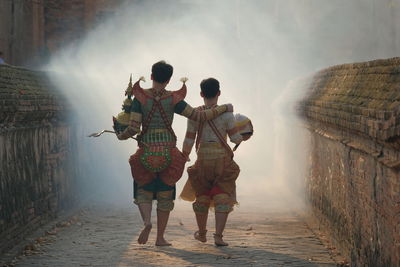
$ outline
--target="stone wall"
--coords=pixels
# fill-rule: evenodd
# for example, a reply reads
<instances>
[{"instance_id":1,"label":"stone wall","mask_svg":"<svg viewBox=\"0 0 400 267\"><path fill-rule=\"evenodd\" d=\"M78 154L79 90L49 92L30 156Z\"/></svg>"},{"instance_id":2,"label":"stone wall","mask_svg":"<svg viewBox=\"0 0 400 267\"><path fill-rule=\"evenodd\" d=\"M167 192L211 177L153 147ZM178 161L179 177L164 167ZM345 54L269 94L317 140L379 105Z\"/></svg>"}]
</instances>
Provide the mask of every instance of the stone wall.
<instances>
[{"instance_id":1,"label":"stone wall","mask_svg":"<svg viewBox=\"0 0 400 267\"><path fill-rule=\"evenodd\" d=\"M122 3L122 0L0 0L0 51L4 54L3 58L9 64L33 68L45 64L49 57L61 48L76 42L92 29L100 22L112 14L117 6Z\"/></svg>"},{"instance_id":2,"label":"stone wall","mask_svg":"<svg viewBox=\"0 0 400 267\"><path fill-rule=\"evenodd\" d=\"M19 0L0 0L0 51L3 52L5 61L10 64L21 65L29 64L37 61L44 51L43 50L45 44L44 39L44 18L43 5L40 4L42 0L35 1Z\"/></svg>"},{"instance_id":3,"label":"stone wall","mask_svg":"<svg viewBox=\"0 0 400 267\"><path fill-rule=\"evenodd\" d=\"M28 233L57 215L60 211L69 207L77 201L76 189L77 179L77 165L75 161L77 149L75 126L67 121L68 106L61 96L49 82L44 73L30 71L25 69L0 64L0 254L13 246Z\"/></svg>"},{"instance_id":4,"label":"stone wall","mask_svg":"<svg viewBox=\"0 0 400 267\"><path fill-rule=\"evenodd\" d=\"M46 46L49 51L52 52L56 51L66 45L70 45L77 40L82 39L87 32L97 26L100 22L113 14L114 10L122 1L120 0L42 0L44 8L45 28L45 36Z\"/></svg>"},{"instance_id":5,"label":"stone wall","mask_svg":"<svg viewBox=\"0 0 400 267\"><path fill-rule=\"evenodd\" d=\"M314 76L309 87L309 94L300 106L302 115L306 120L311 133L310 170L307 182L307 191L312 210L319 223L320 230L328 234L334 246L338 248L342 254L350 259L352 266L400 266L400 137L400 58L391 59L335 66L321 71Z\"/></svg>"}]
</instances>

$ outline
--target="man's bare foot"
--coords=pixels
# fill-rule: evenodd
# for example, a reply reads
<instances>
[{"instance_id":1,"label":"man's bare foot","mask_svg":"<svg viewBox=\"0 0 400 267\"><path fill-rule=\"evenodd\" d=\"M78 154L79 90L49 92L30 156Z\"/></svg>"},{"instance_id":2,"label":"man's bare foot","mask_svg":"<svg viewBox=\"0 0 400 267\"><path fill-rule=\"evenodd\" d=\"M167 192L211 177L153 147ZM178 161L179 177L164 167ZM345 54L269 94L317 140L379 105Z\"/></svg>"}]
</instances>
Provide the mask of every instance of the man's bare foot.
<instances>
[{"instance_id":1,"label":"man's bare foot","mask_svg":"<svg viewBox=\"0 0 400 267\"><path fill-rule=\"evenodd\" d=\"M205 232L197 231L194 233L194 238L199 241L204 243L208 241L207 240L206 236L207 230L203 231Z\"/></svg>"},{"instance_id":2,"label":"man's bare foot","mask_svg":"<svg viewBox=\"0 0 400 267\"><path fill-rule=\"evenodd\" d=\"M157 238L155 245L158 246L171 246L172 244L168 242L163 238Z\"/></svg>"},{"instance_id":3,"label":"man's bare foot","mask_svg":"<svg viewBox=\"0 0 400 267\"><path fill-rule=\"evenodd\" d=\"M148 240L149 235L152 228L152 224L147 224L143 229L140 234L138 240L137 240L139 244L145 244Z\"/></svg>"},{"instance_id":4,"label":"man's bare foot","mask_svg":"<svg viewBox=\"0 0 400 267\"><path fill-rule=\"evenodd\" d=\"M228 243L224 242L222 238L224 236L221 234L214 234L214 241L216 246L228 246Z\"/></svg>"}]
</instances>

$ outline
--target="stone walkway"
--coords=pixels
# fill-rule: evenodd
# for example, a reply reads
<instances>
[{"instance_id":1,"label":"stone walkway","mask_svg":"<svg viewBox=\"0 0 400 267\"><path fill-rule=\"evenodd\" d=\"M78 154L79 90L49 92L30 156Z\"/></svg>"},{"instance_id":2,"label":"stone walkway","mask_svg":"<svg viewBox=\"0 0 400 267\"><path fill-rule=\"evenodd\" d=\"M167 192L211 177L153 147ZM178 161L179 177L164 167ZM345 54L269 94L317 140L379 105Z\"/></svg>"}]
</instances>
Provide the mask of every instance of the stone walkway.
<instances>
[{"instance_id":1,"label":"stone walkway","mask_svg":"<svg viewBox=\"0 0 400 267\"><path fill-rule=\"evenodd\" d=\"M142 224L136 207L107 206L107 208L91 207L83 209L77 216L71 217L69 221L60 222L51 230L41 237L36 239L32 245L25 248L25 255L18 258L14 265L18 266L157 266L336 266L328 251L317 237L311 232L303 221L295 213L278 213L264 212L260 214L246 211L241 208L235 210L229 218L225 235L225 241L229 242L230 246L221 248L213 245L212 233L214 228L214 216L210 213L208 243L203 244L196 241L191 237L196 227L192 211L182 208L179 203L171 216L166 238L174 245L170 247L155 247L155 218L153 218L153 231L150 236L148 245L137 245L136 240Z\"/></svg>"}]
</instances>

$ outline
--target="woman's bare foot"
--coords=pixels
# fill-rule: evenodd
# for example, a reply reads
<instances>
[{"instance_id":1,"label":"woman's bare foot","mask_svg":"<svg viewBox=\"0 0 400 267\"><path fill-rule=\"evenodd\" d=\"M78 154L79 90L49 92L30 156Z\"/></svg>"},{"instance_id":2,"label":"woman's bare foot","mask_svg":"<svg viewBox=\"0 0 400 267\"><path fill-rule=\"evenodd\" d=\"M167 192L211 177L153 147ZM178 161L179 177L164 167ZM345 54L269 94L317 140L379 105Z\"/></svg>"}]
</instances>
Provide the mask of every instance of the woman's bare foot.
<instances>
[{"instance_id":1,"label":"woman's bare foot","mask_svg":"<svg viewBox=\"0 0 400 267\"><path fill-rule=\"evenodd\" d=\"M204 243L208 241L207 240L206 236L207 230L206 230L202 232L200 231L196 231L194 234L194 238L199 241Z\"/></svg>"},{"instance_id":2,"label":"woman's bare foot","mask_svg":"<svg viewBox=\"0 0 400 267\"><path fill-rule=\"evenodd\" d=\"M152 224L147 224L143 229L140 234L138 240L137 240L139 244L145 244L148 240L149 235L152 228Z\"/></svg>"},{"instance_id":3,"label":"woman's bare foot","mask_svg":"<svg viewBox=\"0 0 400 267\"><path fill-rule=\"evenodd\" d=\"M163 238L157 238L155 245L158 246L171 246L172 244L168 242Z\"/></svg>"},{"instance_id":4,"label":"woman's bare foot","mask_svg":"<svg viewBox=\"0 0 400 267\"><path fill-rule=\"evenodd\" d=\"M221 234L214 234L214 241L216 246L228 246L228 243L224 242L222 238L224 236Z\"/></svg>"}]
</instances>

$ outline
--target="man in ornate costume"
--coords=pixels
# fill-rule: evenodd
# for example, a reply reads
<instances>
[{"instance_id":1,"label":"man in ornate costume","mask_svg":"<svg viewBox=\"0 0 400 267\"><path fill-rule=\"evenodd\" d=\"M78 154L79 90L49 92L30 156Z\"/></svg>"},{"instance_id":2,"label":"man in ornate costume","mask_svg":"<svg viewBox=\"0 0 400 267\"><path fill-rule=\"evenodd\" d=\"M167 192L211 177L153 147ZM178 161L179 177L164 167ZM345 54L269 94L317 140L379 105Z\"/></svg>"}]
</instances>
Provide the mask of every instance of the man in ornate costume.
<instances>
[{"instance_id":1,"label":"man in ornate costume","mask_svg":"<svg viewBox=\"0 0 400 267\"><path fill-rule=\"evenodd\" d=\"M195 142L198 157L194 165L188 168L188 173L189 177L181 196L183 200L194 201L193 206L199 230L195 232L194 237L201 242L206 242L206 228L208 215L208 211L211 205L215 208L215 219L216 223L215 228L214 241L217 246L227 246L228 244L223 241L222 236L228 216L233 209L233 205L236 204L236 186L235 182L240 172L239 166L233 160L233 152L226 140L228 134L231 141L238 145L241 141L246 140L252 135L248 133L242 136L235 124L235 118L232 112L228 112L212 120L205 122L197 122L192 120L188 120L186 136L183 145L183 154L188 157ZM220 94L219 83L215 78L210 78L202 81L200 85L201 89L201 95L206 105L196 108L200 110L207 110L218 107L217 102ZM191 197L189 191L194 191L195 196Z\"/></svg>"},{"instance_id":2,"label":"man in ornate costume","mask_svg":"<svg viewBox=\"0 0 400 267\"><path fill-rule=\"evenodd\" d=\"M167 246L172 245L163 238L170 212L174 208L175 191L175 185L182 175L186 158L176 147L176 136L172 128L174 112L195 121L208 121L227 111L232 111L232 105L223 105L210 110L202 111L195 110L184 101L186 94L186 79L182 79L183 85L179 91L169 91L165 89L173 73L173 67L164 61L153 64L151 74L152 88L144 90L139 85L140 80L135 83L133 87L129 86L126 92L127 97L123 107L124 111L114 121L114 127L119 140L124 140L138 134L137 138L139 147L136 153L132 155L129 161L134 182L134 199L139 208L145 226L138 239L138 243L145 245L152 227L151 220L152 200L157 199L157 231L156 246ZM134 98L132 102L131 98L132 94Z\"/></svg>"}]
</instances>

